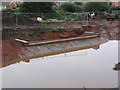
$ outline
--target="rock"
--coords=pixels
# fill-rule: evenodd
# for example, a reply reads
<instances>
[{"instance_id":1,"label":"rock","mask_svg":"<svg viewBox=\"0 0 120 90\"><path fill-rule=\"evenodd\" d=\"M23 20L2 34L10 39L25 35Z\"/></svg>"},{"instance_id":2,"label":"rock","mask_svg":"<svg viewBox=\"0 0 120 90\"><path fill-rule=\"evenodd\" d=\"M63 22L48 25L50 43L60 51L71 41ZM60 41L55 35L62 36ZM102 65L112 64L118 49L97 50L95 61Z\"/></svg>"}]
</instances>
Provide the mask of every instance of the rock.
<instances>
[{"instance_id":1,"label":"rock","mask_svg":"<svg viewBox=\"0 0 120 90\"><path fill-rule=\"evenodd\" d=\"M120 68L120 61L118 64L117 63L113 69L117 71L118 70L119 72Z\"/></svg>"}]
</instances>

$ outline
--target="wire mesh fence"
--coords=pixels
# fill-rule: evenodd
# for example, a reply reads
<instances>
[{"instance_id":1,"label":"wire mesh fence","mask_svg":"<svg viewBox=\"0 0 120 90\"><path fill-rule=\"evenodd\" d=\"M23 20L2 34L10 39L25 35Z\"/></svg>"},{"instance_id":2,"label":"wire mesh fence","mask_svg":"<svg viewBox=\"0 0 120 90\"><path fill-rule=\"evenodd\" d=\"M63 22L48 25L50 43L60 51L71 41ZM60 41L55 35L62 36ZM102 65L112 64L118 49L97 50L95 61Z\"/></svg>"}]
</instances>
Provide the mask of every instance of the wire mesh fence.
<instances>
[{"instance_id":1,"label":"wire mesh fence","mask_svg":"<svg viewBox=\"0 0 120 90\"><path fill-rule=\"evenodd\" d=\"M10 26L8 25L12 25L11 24L15 26L20 25L29 25L33 24L31 25L38 23L48 23L52 22L50 23L59 22L78 22L89 21L90 19L88 15L90 12L86 12L72 13L31 13L15 12L2 12L3 16L2 18L3 20L2 19L3 25ZM91 19L97 19L101 17L102 17L102 12L95 12L95 14L94 18ZM39 20L37 19L40 18Z\"/></svg>"}]
</instances>

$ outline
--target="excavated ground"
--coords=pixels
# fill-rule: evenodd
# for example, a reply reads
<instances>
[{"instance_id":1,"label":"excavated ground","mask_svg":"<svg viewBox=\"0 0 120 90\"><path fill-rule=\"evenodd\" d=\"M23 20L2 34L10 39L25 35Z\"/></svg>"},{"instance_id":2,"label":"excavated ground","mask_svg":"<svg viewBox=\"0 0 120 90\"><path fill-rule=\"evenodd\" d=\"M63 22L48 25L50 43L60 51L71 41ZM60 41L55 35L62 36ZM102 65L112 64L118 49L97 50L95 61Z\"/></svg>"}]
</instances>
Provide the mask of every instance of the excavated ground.
<instances>
[{"instance_id":1,"label":"excavated ground","mask_svg":"<svg viewBox=\"0 0 120 90\"><path fill-rule=\"evenodd\" d=\"M2 62L6 62L15 59L20 58L22 56L26 56L27 54L25 53L26 49L22 44L15 41L16 37L17 38L29 41L41 41L48 40L61 39L66 38L77 37L81 35L85 32L83 31L88 31L98 33L100 33L100 37L104 37L110 40L118 40L120 34L118 30L119 30L120 26L119 21L108 21L104 22L98 21L91 21L89 22L77 22L59 23L53 23L41 24L41 23L35 25L35 26L28 27L26 26L17 26L19 27L15 28L15 32L17 32L18 33L14 33L13 27L8 27L3 25L3 30L7 30L7 34L5 33L3 37L2 44ZM41 34L32 35L28 35L26 34L32 32L37 29L36 28L36 25L38 26L37 27L40 26L44 27L45 32ZM54 31L50 32L48 31L52 28L56 29L54 30L58 30L58 29L55 28L60 28L58 32ZM11 34L8 30L12 30L13 33Z\"/></svg>"}]
</instances>

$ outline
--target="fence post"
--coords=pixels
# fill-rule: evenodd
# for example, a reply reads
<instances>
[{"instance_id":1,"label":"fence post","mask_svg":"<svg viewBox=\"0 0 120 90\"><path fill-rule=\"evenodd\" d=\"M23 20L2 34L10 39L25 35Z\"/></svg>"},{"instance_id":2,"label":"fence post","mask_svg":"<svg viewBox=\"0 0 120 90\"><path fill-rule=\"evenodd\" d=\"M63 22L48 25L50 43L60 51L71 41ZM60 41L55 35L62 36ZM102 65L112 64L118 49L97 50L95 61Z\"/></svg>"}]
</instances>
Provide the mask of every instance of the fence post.
<instances>
[{"instance_id":1,"label":"fence post","mask_svg":"<svg viewBox=\"0 0 120 90\"><path fill-rule=\"evenodd\" d=\"M17 27L17 12L16 14L16 29Z\"/></svg>"},{"instance_id":2,"label":"fence post","mask_svg":"<svg viewBox=\"0 0 120 90\"><path fill-rule=\"evenodd\" d=\"M98 13L98 18L100 18L99 11Z\"/></svg>"},{"instance_id":3,"label":"fence post","mask_svg":"<svg viewBox=\"0 0 120 90\"><path fill-rule=\"evenodd\" d=\"M43 13L41 13L41 18L43 18Z\"/></svg>"},{"instance_id":4,"label":"fence post","mask_svg":"<svg viewBox=\"0 0 120 90\"><path fill-rule=\"evenodd\" d=\"M65 14L65 23L66 21L66 12Z\"/></svg>"}]
</instances>

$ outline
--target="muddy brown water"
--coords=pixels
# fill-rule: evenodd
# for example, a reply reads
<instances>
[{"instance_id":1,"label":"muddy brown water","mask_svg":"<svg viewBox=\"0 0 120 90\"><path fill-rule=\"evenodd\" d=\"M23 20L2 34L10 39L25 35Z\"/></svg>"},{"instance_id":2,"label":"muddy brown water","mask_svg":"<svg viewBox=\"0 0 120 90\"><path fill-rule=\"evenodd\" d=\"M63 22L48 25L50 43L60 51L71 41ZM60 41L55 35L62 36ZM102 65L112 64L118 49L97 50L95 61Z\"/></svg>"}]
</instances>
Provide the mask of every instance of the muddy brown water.
<instances>
[{"instance_id":1,"label":"muddy brown water","mask_svg":"<svg viewBox=\"0 0 120 90\"><path fill-rule=\"evenodd\" d=\"M95 50L96 49L91 49L76 51L70 53L54 55L42 58L40 58L32 59L31 62L27 63L23 62L6 67L5 68L1 69L3 77L2 78L2 87L5 88L83 88L84 85L87 88L113 88L117 86L118 86L118 72L117 72L112 69L114 66L118 61L118 41L114 40L112 41L110 41L101 45L100 45L99 49Z\"/></svg>"}]
</instances>

